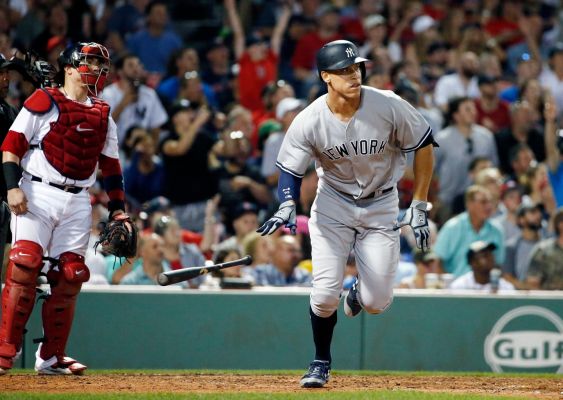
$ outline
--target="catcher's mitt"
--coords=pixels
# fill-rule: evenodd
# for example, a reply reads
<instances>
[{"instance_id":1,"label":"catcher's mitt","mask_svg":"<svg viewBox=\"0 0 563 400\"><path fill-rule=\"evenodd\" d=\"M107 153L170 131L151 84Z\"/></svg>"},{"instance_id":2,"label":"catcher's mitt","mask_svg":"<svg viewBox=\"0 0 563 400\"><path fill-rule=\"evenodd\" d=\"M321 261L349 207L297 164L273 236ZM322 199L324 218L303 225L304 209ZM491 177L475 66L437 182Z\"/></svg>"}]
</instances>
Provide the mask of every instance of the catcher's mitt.
<instances>
[{"instance_id":1,"label":"catcher's mitt","mask_svg":"<svg viewBox=\"0 0 563 400\"><path fill-rule=\"evenodd\" d=\"M136 226L127 214L118 214L111 221L105 224L100 235L99 239L95 244L95 249L101 244L103 253L111 254L117 257L122 257L131 258L136 256L137 248L137 242L138 230Z\"/></svg>"}]
</instances>

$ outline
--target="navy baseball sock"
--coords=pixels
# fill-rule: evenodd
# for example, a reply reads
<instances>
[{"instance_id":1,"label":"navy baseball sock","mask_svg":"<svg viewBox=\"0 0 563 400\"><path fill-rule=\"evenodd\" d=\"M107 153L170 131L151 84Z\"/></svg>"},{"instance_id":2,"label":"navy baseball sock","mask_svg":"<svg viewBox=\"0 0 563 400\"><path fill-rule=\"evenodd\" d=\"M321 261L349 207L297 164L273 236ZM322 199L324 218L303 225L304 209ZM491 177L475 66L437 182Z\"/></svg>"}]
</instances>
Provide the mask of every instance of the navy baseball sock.
<instances>
[{"instance_id":1,"label":"navy baseball sock","mask_svg":"<svg viewBox=\"0 0 563 400\"><path fill-rule=\"evenodd\" d=\"M323 318L316 315L311 308L309 309L314 341L316 350L315 359L325 361L331 362L331 355L330 348L332 340L334 328L337 321L337 314L336 310L329 318Z\"/></svg>"}]
</instances>

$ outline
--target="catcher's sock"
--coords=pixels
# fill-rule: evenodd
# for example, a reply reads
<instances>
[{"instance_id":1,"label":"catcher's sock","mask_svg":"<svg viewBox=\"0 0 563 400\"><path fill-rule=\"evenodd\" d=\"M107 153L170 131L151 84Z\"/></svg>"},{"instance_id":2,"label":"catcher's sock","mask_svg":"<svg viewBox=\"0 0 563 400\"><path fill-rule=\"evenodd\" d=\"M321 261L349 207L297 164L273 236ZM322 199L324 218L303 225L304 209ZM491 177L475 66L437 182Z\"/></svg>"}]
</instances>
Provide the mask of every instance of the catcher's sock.
<instances>
[{"instance_id":1,"label":"catcher's sock","mask_svg":"<svg viewBox=\"0 0 563 400\"><path fill-rule=\"evenodd\" d=\"M334 328L337 321L337 314L336 310L329 318L323 318L316 315L310 307L310 313L313 336L316 351L315 360L319 360L331 362L331 355L330 348L332 340Z\"/></svg>"}]
</instances>

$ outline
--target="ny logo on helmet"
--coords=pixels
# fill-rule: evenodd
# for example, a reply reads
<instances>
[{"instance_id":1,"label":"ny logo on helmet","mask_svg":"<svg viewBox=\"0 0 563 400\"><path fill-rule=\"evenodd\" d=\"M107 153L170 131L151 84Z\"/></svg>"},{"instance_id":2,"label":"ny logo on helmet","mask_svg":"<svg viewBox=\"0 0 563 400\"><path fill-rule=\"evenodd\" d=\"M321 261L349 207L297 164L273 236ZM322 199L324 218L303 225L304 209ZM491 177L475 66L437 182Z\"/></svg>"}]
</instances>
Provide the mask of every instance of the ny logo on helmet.
<instances>
[{"instance_id":1,"label":"ny logo on helmet","mask_svg":"<svg viewBox=\"0 0 563 400\"><path fill-rule=\"evenodd\" d=\"M352 48L348 47L346 50L347 57L354 57L355 55L354 50Z\"/></svg>"}]
</instances>

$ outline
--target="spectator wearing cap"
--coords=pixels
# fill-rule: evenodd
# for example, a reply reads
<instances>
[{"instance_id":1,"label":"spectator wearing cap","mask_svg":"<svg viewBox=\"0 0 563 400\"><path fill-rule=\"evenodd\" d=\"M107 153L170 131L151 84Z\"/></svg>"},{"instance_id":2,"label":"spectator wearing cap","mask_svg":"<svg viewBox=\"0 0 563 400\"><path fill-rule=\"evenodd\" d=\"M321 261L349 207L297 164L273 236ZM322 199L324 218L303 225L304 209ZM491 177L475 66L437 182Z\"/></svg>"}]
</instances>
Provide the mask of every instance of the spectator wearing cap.
<instances>
[{"instance_id":1,"label":"spectator wearing cap","mask_svg":"<svg viewBox=\"0 0 563 400\"><path fill-rule=\"evenodd\" d=\"M522 188L516 181L510 180L503 183L500 190L500 200L499 209L501 210L501 214L495 217L494 220L502 229L504 236L505 244L520 234L520 228L518 224L518 219L517 212L522 203Z\"/></svg>"},{"instance_id":2,"label":"spectator wearing cap","mask_svg":"<svg viewBox=\"0 0 563 400\"><path fill-rule=\"evenodd\" d=\"M426 252L422 252L420 249L415 250L413 259L416 267L416 272L412 275L403 278L398 286L399 288L418 289L426 289L425 276L427 273L442 274L443 272L441 268L438 255L432 251Z\"/></svg>"},{"instance_id":3,"label":"spectator wearing cap","mask_svg":"<svg viewBox=\"0 0 563 400\"><path fill-rule=\"evenodd\" d=\"M524 82L530 79L538 78L541 68L541 61L533 58L529 53L523 53L517 61L515 83L503 89L500 93L500 98L510 103L512 103L518 100L520 96L520 88Z\"/></svg>"},{"instance_id":4,"label":"spectator wearing cap","mask_svg":"<svg viewBox=\"0 0 563 400\"><path fill-rule=\"evenodd\" d=\"M165 169L164 190L164 195L172 202L173 208L182 228L201 233L204 227L205 208L208 200L216 194L218 189L218 182L209 165L208 157L216 142L205 127L212 114L207 107L197 107L186 100L182 100L173 105L170 114L171 128L161 141L160 148Z\"/></svg>"},{"instance_id":5,"label":"spectator wearing cap","mask_svg":"<svg viewBox=\"0 0 563 400\"><path fill-rule=\"evenodd\" d=\"M531 105L527 102L516 102L511 105L510 110L511 123L509 128L504 129L494 136L497 148L501 150L499 154L500 167L504 174L510 174L513 172L510 165L509 156L511 149L519 143L523 143L527 144L534 154L535 159L540 162L545 159L545 150L543 136L540 130L534 124L534 115Z\"/></svg>"},{"instance_id":6,"label":"spectator wearing cap","mask_svg":"<svg viewBox=\"0 0 563 400\"><path fill-rule=\"evenodd\" d=\"M257 204L261 207L266 207L272 200L272 194L260 172L260 168L250 162L251 148L249 142L242 132L238 131L234 131L229 126L223 133L215 152L218 156L218 161L213 167L219 183L219 192L221 196L220 208L225 211L235 207L240 203L247 202Z\"/></svg>"},{"instance_id":7,"label":"spectator wearing cap","mask_svg":"<svg viewBox=\"0 0 563 400\"><path fill-rule=\"evenodd\" d=\"M129 53L123 55L116 60L114 66L116 73L116 81L105 88L100 97L110 105L112 116L117 126L118 138L119 142L123 142L127 130L134 125L142 127L150 131L155 142L159 141L161 127L168 121L168 116L155 90L142 83L146 72L138 56Z\"/></svg>"},{"instance_id":8,"label":"spectator wearing cap","mask_svg":"<svg viewBox=\"0 0 563 400\"><path fill-rule=\"evenodd\" d=\"M233 89L235 85L235 77L231 63L230 56L230 48L227 46L222 38L216 38L206 49L204 66L201 72L201 80L211 87L217 100L220 109L223 109L234 101L234 94Z\"/></svg>"},{"instance_id":9,"label":"spectator wearing cap","mask_svg":"<svg viewBox=\"0 0 563 400\"><path fill-rule=\"evenodd\" d=\"M497 265L493 252L498 247L495 243L484 240L480 240L471 243L468 248L466 253L467 263L472 267L470 271L456 278L450 285L450 289L457 290L465 290L492 291L491 282L491 272ZM498 281L498 291L512 291L515 289L513 285L502 277Z\"/></svg>"},{"instance_id":10,"label":"spectator wearing cap","mask_svg":"<svg viewBox=\"0 0 563 400\"><path fill-rule=\"evenodd\" d=\"M441 77L445 75L449 72L448 62L449 54L449 49L447 43L440 40L436 40L429 44L426 50L426 54L421 64L421 75L425 90L433 92L437 81Z\"/></svg>"},{"instance_id":11,"label":"spectator wearing cap","mask_svg":"<svg viewBox=\"0 0 563 400\"><path fill-rule=\"evenodd\" d=\"M559 42L550 49L549 54L548 65L543 68L539 77L539 79L543 87L549 90L555 99L559 117L563 116L563 42Z\"/></svg>"},{"instance_id":12,"label":"spectator wearing cap","mask_svg":"<svg viewBox=\"0 0 563 400\"><path fill-rule=\"evenodd\" d=\"M492 196L486 188L477 185L473 185L466 189L465 197L466 211L450 219L443 225L438 234L434 250L441 260L441 264L445 272L454 274L457 278L469 271L470 267L466 255L471 243L480 240L494 243L496 247L495 256L497 264L502 265L505 257L504 246L504 237L501 229L494 224L490 219L493 210L492 205Z\"/></svg>"},{"instance_id":13,"label":"spectator wearing cap","mask_svg":"<svg viewBox=\"0 0 563 400\"><path fill-rule=\"evenodd\" d=\"M272 188L274 193L278 193L276 189L279 174L279 170L276 166L277 157L287 130L297 115L305 106L304 102L293 97L288 97L281 100L276 107L276 119L281 122L281 128L279 132L275 132L269 136L264 145L264 149L261 170L262 175L265 179L267 184Z\"/></svg>"},{"instance_id":14,"label":"spectator wearing cap","mask_svg":"<svg viewBox=\"0 0 563 400\"><path fill-rule=\"evenodd\" d=\"M465 97L451 99L448 106L448 126L436 134L436 142L441 145L435 149L435 170L439 179L440 191L438 195L442 205L447 213L451 208L455 196L463 192L470 183L467 173L469 165L475 157L486 157L491 160L494 166L498 165L499 159L493 135L488 129L476 124L476 108L472 99Z\"/></svg>"},{"instance_id":15,"label":"spectator wearing cap","mask_svg":"<svg viewBox=\"0 0 563 400\"><path fill-rule=\"evenodd\" d=\"M168 27L169 17L167 4L164 1L156 0L150 2L147 6L145 11L146 19L146 27L131 35L126 41L126 45L128 50L139 57L147 71L155 76L154 80L158 83L161 77L166 73L167 63L174 51L182 48L182 39L172 30Z\"/></svg>"},{"instance_id":16,"label":"spectator wearing cap","mask_svg":"<svg viewBox=\"0 0 563 400\"><path fill-rule=\"evenodd\" d=\"M316 19L317 25L315 30L302 36L298 42L291 60L291 64L294 70L294 77L298 86L296 89L299 98L305 98L312 86L318 82L318 75L315 66L316 62L315 57L316 53L326 44L335 40L342 39L342 35L339 31L340 14L337 8L329 4L324 4L316 11Z\"/></svg>"},{"instance_id":17,"label":"spectator wearing cap","mask_svg":"<svg viewBox=\"0 0 563 400\"><path fill-rule=\"evenodd\" d=\"M497 84L498 80L495 76L481 75L478 78L478 85L481 96L475 99L475 103L477 111L477 123L489 129L493 134L497 134L501 130L510 127L510 112L508 103L499 98Z\"/></svg>"},{"instance_id":18,"label":"spectator wearing cap","mask_svg":"<svg viewBox=\"0 0 563 400\"><path fill-rule=\"evenodd\" d=\"M387 49L390 58L393 63L401 61L402 57L402 49L399 43L388 41L388 31L385 17L379 14L374 14L366 17L363 21L363 28L366 35L366 39L363 45L359 49L360 56L369 59L374 59L375 50L383 47Z\"/></svg>"},{"instance_id":19,"label":"spectator wearing cap","mask_svg":"<svg viewBox=\"0 0 563 400\"><path fill-rule=\"evenodd\" d=\"M549 181L553 192L557 207L563 207L563 129L556 129L553 118L556 112L555 104L548 102L546 105L544 113L546 123L544 136L546 156L546 163L548 170Z\"/></svg>"},{"instance_id":20,"label":"spectator wearing cap","mask_svg":"<svg viewBox=\"0 0 563 400\"><path fill-rule=\"evenodd\" d=\"M138 134L132 139L131 144L132 154L131 159L124 170L124 178L125 190L128 195L128 201L133 202L138 210L143 202L144 203L154 198L162 195L165 171L161 158L156 155L157 145L151 135L145 129L137 129Z\"/></svg>"},{"instance_id":21,"label":"spectator wearing cap","mask_svg":"<svg viewBox=\"0 0 563 400\"><path fill-rule=\"evenodd\" d=\"M54 2L51 7L47 7L46 25L43 31L36 37L32 41L30 48L34 50L38 55L44 59L47 57L47 42L54 36L67 37L69 25L68 24L68 15L64 5L60 2Z\"/></svg>"},{"instance_id":22,"label":"spectator wearing cap","mask_svg":"<svg viewBox=\"0 0 563 400\"><path fill-rule=\"evenodd\" d=\"M275 240L271 263L259 265L254 269L254 276L256 285L263 286L311 286L312 277L310 273L297 265L302 259L301 247L297 239L291 235L278 236Z\"/></svg>"},{"instance_id":23,"label":"spectator wearing cap","mask_svg":"<svg viewBox=\"0 0 563 400\"><path fill-rule=\"evenodd\" d=\"M477 98L480 94L477 82L477 75L479 67L479 62L476 54L468 51L461 55L459 65L456 72L451 74L445 75L438 79L436 83L433 96L435 104L445 112L448 111L448 104L450 100L459 97Z\"/></svg>"},{"instance_id":24,"label":"spectator wearing cap","mask_svg":"<svg viewBox=\"0 0 563 400\"><path fill-rule=\"evenodd\" d=\"M244 238L250 233L255 231L258 227L258 207L253 203L245 201L233 206L223 212L225 219L225 226L228 237L216 245L213 250L214 254L224 249L237 248L241 254L244 250L243 243Z\"/></svg>"},{"instance_id":25,"label":"spectator wearing cap","mask_svg":"<svg viewBox=\"0 0 563 400\"><path fill-rule=\"evenodd\" d=\"M542 240L533 249L530 256L530 263L528 269L528 274L526 280L529 289L554 290L563 290L563 208L559 208L553 218L553 226L555 233L554 237Z\"/></svg>"},{"instance_id":26,"label":"spectator wearing cap","mask_svg":"<svg viewBox=\"0 0 563 400\"><path fill-rule=\"evenodd\" d=\"M284 34L291 15L291 7L289 3L285 3L282 12L272 33L269 46L263 37L254 34L246 37L237 10L235 0L225 0L224 3L229 21L234 35L234 54L239 66L238 81L238 92L241 105L253 112L264 108L261 96L263 88L270 82L276 80L278 75L277 66Z\"/></svg>"},{"instance_id":27,"label":"spectator wearing cap","mask_svg":"<svg viewBox=\"0 0 563 400\"><path fill-rule=\"evenodd\" d=\"M443 39L438 31L438 23L430 16L423 14L414 18L411 25L412 31L415 35L414 41L407 43L405 47L405 58L419 65L425 61L428 48L433 42Z\"/></svg>"},{"instance_id":28,"label":"spectator wearing cap","mask_svg":"<svg viewBox=\"0 0 563 400\"><path fill-rule=\"evenodd\" d=\"M526 280L528 271L530 256L533 248L543 237L543 223L541 207L532 203L520 205L517 210L517 222L520 232L516 235L506 241L506 258L502 268L504 278L511 283L518 289L527 289Z\"/></svg>"},{"instance_id":29,"label":"spectator wearing cap","mask_svg":"<svg viewBox=\"0 0 563 400\"><path fill-rule=\"evenodd\" d=\"M253 147L258 147L258 150L263 150L263 143L267 138L261 137L260 132L261 126L264 122L274 120L276 119L276 109L278 104L284 99L290 97L295 97L295 93L292 85L284 80L278 80L267 83L262 92L262 97L264 108L260 110L257 110L252 113L253 122L258 131L258 135L253 135L252 139L256 138L258 142L262 141L262 146L253 143Z\"/></svg>"},{"instance_id":30,"label":"spectator wearing cap","mask_svg":"<svg viewBox=\"0 0 563 400\"><path fill-rule=\"evenodd\" d=\"M180 90L182 81L186 78L191 77L199 77L199 68L200 70L199 55L195 49L188 47L184 47L173 52L168 62L166 74L159 84L156 90L167 109L178 97ZM215 98L215 94L212 88L202 81L201 86L207 102L212 108L217 108L218 104Z\"/></svg>"}]
</instances>

